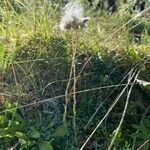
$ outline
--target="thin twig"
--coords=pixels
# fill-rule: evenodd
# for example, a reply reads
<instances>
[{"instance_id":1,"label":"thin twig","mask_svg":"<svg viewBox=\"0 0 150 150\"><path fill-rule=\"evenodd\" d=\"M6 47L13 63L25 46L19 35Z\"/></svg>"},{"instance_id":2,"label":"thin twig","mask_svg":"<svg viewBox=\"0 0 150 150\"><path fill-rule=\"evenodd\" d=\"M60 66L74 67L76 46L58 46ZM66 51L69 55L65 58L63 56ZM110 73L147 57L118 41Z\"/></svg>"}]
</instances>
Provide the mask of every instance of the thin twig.
<instances>
[{"instance_id":1,"label":"thin twig","mask_svg":"<svg viewBox=\"0 0 150 150\"><path fill-rule=\"evenodd\" d=\"M98 90L109 88L120 87L128 85L126 84L116 84L118 85L113 85L100 87L92 88L79 91L76 91L76 94L79 94L88 92ZM57 96L50 98L45 99L43 100L37 101L36 104L38 104L43 103L54 100L60 98L64 98L62 97L73 95L73 92L69 93L67 95L65 94ZM16 108L15 109L18 109L28 107L34 105L35 105L35 102L33 102L28 104L20 106L19 106ZM0 92L1 95L10 97L12 95L10 94ZM8 109L0 112L0 114L6 112L4 111L9 111L14 110L14 108L10 109ZM13 96L18 96L18 94L13 94ZM128 84L130 85L133 83Z\"/></svg>"},{"instance_id":2,"label":"thin twig","mask_svg":"<svg viewBox=\"0 0 150 150\"><path fill-rule=\"evenodd\" d=\"M14 79L16 86L17 90L17 94L19 90L18 88L18 85L16 73L15 69L13 64L12 63L12 68Z\"/></svg>"},{"instance_id":3,"label":"thin twig","mask_svg":"<svg viewBox=\"0 0 150 150\"><path fill-rule=\"evenodd\" d=\"M70 77L69 79L56 80L49 83L44 87L42 91L42 95L43 95L47 87L49 87L51 85L61 82L66 82L70 80ZM87 73L81 76L81 75L76 77L76 79L86 77L84 76L88 76L92 74L94 72L89 72L91 73ZM73 76L71 79L72 80L73 80Z\"/></svg>"},{"instance_id":4,"label":"thin twig","mask_svg":"<svg viewBox=\"0 0 150 150\"><path fill-rule=\"evenodd\" d=\"M135 74L134 72L133 75L131 71L132 77L131 75L131 79L130 77L126 85L119 95L118 95L116 99L111 106L105 115L100 121L96 127L87 139L84 143L80 149L80 150L84 150L83 149L91 138L102 123L112 110L123 94L129 85Z\"/></svg>"},{"instance_id":5,"label":"thin twig","mask_svg":"<svg viewBox=\"0 0 150 150\"><path fill-rule=\"evenodd\" d=\"M93 114L84 128L85 130L87 128L94 118L98 112L102 105L102 104L102 103L98 105L100 106L98 106ZM125 80L128 75L130 75L133 70L135 67L133 67L127 74L127 75L126 74L124 78L123 78L119 84L120 84ZM104 103L107 99L107 97L111 95L118 87L116 87L106 98L103 102Z\"/></svg>"},{"instance_id":6,"label":"thin twig","mask_svg":"<svg viewBox=\"0 0 150 150\"><path fill-rule=\"evenodd\" d=\"M127 97L126 102L122 116L122 117L118 126L116 130L113 138L108 148L108 150L111 150L113 145L115 141L119 131L120 131L121 125L122 127L123 122L127 109L128 105L131 92L135 83L138 76L140 72L139 70L135 77L133 82L129 90Z\"/></svg>"},{"instance_id":7,"label":"thin twig","mask_svg":"<svg viewBox=\"0 0 150 150\"><path fill-rule=\"evenodd\" d=\"M103 103L99 104L99 105L96 109L94 113L91 117L88 122L85 126L84 129L86 129L92 121L101 107L102 105L107 99L113 92L114 91L118 88L116 87L106 98L103 102ZM140 62L134 66L133 67L121 81L119 84L120 84L125 80L123 79L127 79L126 78L136 67L137 69L137 65L138 67L142 62L142 61ZM146 64L149 59L148 59L146 60L145 60L144 64ZM144 56L143 60L146 58Z\"/></svg>"},{"instance_id":8,"label":"thin twig","mask_svg":"<svg viewBox=\"0 0 150 150\"><path fill-rule=\"evenodd\" d=\"M143 147L150 142L150 139L149 139L143 143L137 150L142 150Z\"/></svg>"}]
</instances>

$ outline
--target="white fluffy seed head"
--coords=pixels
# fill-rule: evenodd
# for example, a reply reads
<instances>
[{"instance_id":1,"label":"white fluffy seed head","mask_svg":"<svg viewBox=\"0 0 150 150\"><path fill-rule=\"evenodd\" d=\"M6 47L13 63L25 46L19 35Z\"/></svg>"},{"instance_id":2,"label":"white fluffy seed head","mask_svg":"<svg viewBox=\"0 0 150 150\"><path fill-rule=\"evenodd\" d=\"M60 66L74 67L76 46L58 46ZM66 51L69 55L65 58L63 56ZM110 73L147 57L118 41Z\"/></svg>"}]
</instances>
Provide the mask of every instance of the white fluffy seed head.
<instances>
[{"instance_id":1,"label":"white fluffy seed head","mask_svg":"<svg viewBox=\"0 0 150 150\"><path fill-rule=\"evenodd\" d=\"M69 2L63 9L62 15L59 27L60 27L61 30L73 28L77 29L86 25L84 24L90 19L87 17L83 17L83 9L81 5L75 2Z\"/></svg>"}]
</instances>

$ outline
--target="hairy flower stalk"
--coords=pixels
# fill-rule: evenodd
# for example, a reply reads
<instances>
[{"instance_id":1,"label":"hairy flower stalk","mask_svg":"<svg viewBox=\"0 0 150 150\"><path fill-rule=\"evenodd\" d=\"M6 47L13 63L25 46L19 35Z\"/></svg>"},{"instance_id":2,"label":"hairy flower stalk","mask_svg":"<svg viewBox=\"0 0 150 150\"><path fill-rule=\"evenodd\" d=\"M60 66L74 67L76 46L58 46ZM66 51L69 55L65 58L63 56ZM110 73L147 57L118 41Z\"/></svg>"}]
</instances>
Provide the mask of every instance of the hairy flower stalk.
<instances>
[{"instance_id":1,"label":"hairy flower stalk","mask_svg":"<svg viewBox=\"0 0 150 150\"><path fill-rule=\"evenodd\" d=\"M63 120L66 125L67 108L68 106L68 94L71 82L71 78L73 77L73 88L72 86L73 94L73 115L74 113L73 121L74 135L75 139L75 143L77 144L77 140L76 123L76 81L77 83L76 76L76 66L75 61L76 57L78 40L77 31L76 29L78 29L86 26L86 22L87 22L89 18L87 17L83 17L83 9L78 3L74 2L69 2L63 9L62 17L60 23L60 25L59 26L61 30L70 29L71 29L71 33L72 55L72 62L70 72L69 80L66 88L65 95L65 100L64 113Z\"/></svg>"}]
</instances>

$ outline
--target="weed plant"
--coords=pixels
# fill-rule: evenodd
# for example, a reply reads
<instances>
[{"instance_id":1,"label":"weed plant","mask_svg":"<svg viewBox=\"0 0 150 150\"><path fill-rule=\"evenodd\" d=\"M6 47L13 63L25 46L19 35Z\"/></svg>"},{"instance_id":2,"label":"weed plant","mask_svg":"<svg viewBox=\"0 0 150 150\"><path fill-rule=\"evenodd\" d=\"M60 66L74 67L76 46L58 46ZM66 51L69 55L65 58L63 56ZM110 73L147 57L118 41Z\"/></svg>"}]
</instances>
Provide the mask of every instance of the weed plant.
<instances>
[{"instance_id":1,"label":"weed plant","mask_svg":"<svg viewBox=\"0 0 150 150\"><path fill-rule=\"evenodd\" d=\"M71 86L68 91L68 112L66 118L66 125L64 124L63 119L65 99L65 91L69 78L72 54L71 36L68 31L62 31L59 29L61 2L53 3L47 0L1 0L0 5L0 150L13 149L32 150L60 150L97 149L104 150L108 148L118 150L142 149L147 150L149 149L150 130L149 126L150 118L150 62L149 58L150 54L150 23L147 10L144 16L133 19L137 14L129 14L124 7L129 7L123 5L117 13L110 15L106 10L100 13L95 10L91 10L83 0L83 3L87 11L85 13L91 18L88 24L87 28L77 30L78 38L77 53L75 57L76 73L76 124L77 142L74 138L73 121L74 115L72 111L73 106L72 91ZM73 85L73 79L71 78L71 85Z\"/></svg>"}]
</instances>

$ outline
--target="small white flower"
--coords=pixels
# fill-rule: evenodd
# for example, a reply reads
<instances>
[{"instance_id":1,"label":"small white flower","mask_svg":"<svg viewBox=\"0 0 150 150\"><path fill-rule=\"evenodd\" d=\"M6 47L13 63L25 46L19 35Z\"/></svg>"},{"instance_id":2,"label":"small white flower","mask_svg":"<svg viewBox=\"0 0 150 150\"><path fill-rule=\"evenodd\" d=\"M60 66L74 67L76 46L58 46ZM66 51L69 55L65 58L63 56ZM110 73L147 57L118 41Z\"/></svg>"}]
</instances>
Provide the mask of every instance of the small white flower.
<instances>
[{"instance_id":1,"label":"small white flower","mask_svg":"<svg viewBox=\"0 0 150 150\"><path fill-rule=\"evenodd\" d=\"M81 27L84 27L86 22L89 20L89 17L84 17L83 14L83 9L78 3L74 2L69 2L63 9L63 11L59 27L60 27L61 30L73 28L77 29Z\"/></svg>"}]
</instances>

